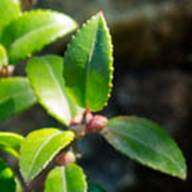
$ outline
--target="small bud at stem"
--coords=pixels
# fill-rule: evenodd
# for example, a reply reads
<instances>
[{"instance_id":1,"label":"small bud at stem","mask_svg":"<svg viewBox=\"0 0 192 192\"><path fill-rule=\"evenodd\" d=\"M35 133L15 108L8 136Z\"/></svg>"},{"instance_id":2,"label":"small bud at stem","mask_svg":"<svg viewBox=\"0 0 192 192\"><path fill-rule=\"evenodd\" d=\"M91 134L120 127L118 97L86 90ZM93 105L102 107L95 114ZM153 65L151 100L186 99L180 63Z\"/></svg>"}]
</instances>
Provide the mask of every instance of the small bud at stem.
<instances>
[{"instance_id":1,"label":"small bud at stem","mask_svg":"<svg viewBox=\"0 0 192 192\"><path fill-rule=\"evenodd\" d=\"M58 166L65 166L75 162L76 160L76 158L73 152L69 151L70 152L62 152L56 156L55 161L54 159L54 163Z\"/></svg>"},{"instance_id":2,"label":"small bud at stem","mask_svg":"<svg viewBox=\"0 0 192 192\"><path fill-rule=\"evenodd\" d=\"M76 134L78 138L84 137L86 134L97 133L101 131L107 124L108 123L108 119L105 117L101 115L93 115L89 109L86 109L83 114L79 116L79 114L77 117L73 118L70 124L71 127L70 127Z\"/></svg>"},{"instance_id":3,"label":"small bud at stem","mask_svg":"<svg viewBox=\"0 0 192 192\"><path fill-rule=\"evenodd\" d=\"M86 133L95 133L99 132L106 126L108 121L106 117L99 115L97 115L93 117L89 122L86 127Z\"/></svg>"},{"instance_id":4,"label":"small bud at stem","mask_svg":"<svg viewBox=\"0 0 192 192\"><path fill-rule=\"evenodd\" d=\"M7 65L9 66L4 66L0 67L0 77L8 77L12 75L14 70L14 66L12 65Z\"/></svg>"}]
</instances>

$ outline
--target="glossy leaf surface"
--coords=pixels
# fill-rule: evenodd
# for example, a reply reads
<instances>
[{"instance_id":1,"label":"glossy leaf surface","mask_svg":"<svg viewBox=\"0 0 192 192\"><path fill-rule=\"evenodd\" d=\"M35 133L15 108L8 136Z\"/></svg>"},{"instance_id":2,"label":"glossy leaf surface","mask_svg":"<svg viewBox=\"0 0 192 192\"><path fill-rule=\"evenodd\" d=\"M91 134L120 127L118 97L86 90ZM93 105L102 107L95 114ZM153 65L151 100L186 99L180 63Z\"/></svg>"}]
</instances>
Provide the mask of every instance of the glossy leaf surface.
<instances>
[{"instance_id":1,"label":"glossy leaf surface","mask_svg":"<svg viewBox=\"0 0 192 192\"><path fill-rule=\"evenodd\" d=\"M56 154L66 147L73 141L74 137L74 133L70 131L67 131L63 132L57 129L53 128L46 128L48 129L43 129L35 131L29 134L24 141L21 148L20 167L21 172L26 182L30 182L32 180L48 165L50 161L52 161Z\"/></svg>"},{"instance_id":2,"label":"glossy leaf surface","mask_svg":"<svg viewBox=\"0 0 192 192\"><path fill-rule=\"evenodd\" d=\"M131 158L139 162L156 170L184 179L186 178L186 166L184 158L180 150L176 144L168 135L165 130L161 128L155 123L143 118L133 117L117 117L110 120L108 125L106 129L106 133L104 135L108 142L116 149Z\"/></svg>"},{"instance_id":3,"label":"glossy leaf surface","mask_svg":"<svg viewBox=\"0 0 192 192\"><path fill-rule=\"evenodd\" d=\"M113 70L112 63L113 63L111 38L104 18L101 12L93 17L86 23L83 26L77 33L75 37L70 44L66 52L64 57L65 63L64 75L67 87L70 93L73 98L80 106L88 108L94 111L98 111L102 109L105 105L108 100L112 85L112 74Z\"/></svg>"},{"instance_id":4,"label":"glossy leaf surface","mask_svg":"<svg viewBox=\"0 0 192 192\"><path fill-rule=\"evenodd\" d=\"M31 88L27 79L23 78L16 77L13 77L9 78L4 78L0 79L0 121L3 121L29 108L36 103L36 99Z\"/></svg>"},{"instance_id":5,"label":"glossy leaf surface","mask_svg":"<svg viewBox=\"0 0 192 192\"><path fill-rule=\"evenodd\" d=\"M31 54L42 49L46 45L50 44L60 37L66 35L76 29L77 25L76 22L69 17L63 14L56 12L52 11L34 10L35 11L26 12L20 17L9 24L4 30L2 36L2 40L5 46L7 47L11 63L16 64L23 59L27 58Z\"/></svg>"},{"instance_id":6,"label":"glossy leaf surface","mask_svg":"<svg viewBox=\"0 0 192 192\"><path fill-rule=\"evenodd\" d=\"M48 176L46 181L45 188L45 192L87 192L87 187L86 178L81 168L75 164L71 164L65 167L58 167L51 171Z\"/></svg>"},{"instance_id":7,"label":"glossy leaf surface","mask_svg":"<svg viewBox=\"0 0 192 192\"><path fill-rule=\"evenodd\" d=\"M70 121L74 115L75 116L78 112L78 111L77 107L72 104L66 92L64 80L62 75L63 69L63 59L57 56L47 56L43 57L35 57L31 59L28 63L27 68L27 74L31 84L37 97L38 101L47 111L47 112L55 118L62 123L66 125L69 125Z\"/></svg>"}]
</instances>

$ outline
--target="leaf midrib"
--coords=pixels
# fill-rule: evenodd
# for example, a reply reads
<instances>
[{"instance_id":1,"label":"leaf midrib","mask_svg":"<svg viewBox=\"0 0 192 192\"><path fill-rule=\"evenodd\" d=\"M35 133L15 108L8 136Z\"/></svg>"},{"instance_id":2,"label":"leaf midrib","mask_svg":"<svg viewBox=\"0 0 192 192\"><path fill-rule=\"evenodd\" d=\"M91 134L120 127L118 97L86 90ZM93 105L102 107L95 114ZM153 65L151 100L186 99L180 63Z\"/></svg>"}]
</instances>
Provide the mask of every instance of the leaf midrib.
<instances>
[{"instance_id":1,"label":"leaf midrib","mask_svg":"<svg viewBox=\"0 0 192 192\"><path fill-rule=\"evenodd\" d=\"M34 166L39 155L42 151L46 145L47 144L55 137L59 135L60 134L62 133L60 132L58 132L54 134L49 136L48 137L41 145L37 150L34 155L33 157L34 157L31 164L31 168L30 168L28 176L31 177L31 175L33 171ZM39 172L39 170L37 170L36 173L37 175ZM47 162L50 160L48 159L46 162ZM32 175L32 179L33 177L35 175Z\"/></svg>"},{"instance_id":2,"label":"leaf midrib","mask_svg":"<svg viewBox=\"0 0 192 192\"><path fill-rule=\"evenodd\" d=\"M48 61L45 61L46 65L44 66L47 66L48 71L50 74L50 75L54 81L57 88L58 88L61 99L62 97L65 101L66 100L64 91L63 90L61 87L61 85L60 81L56 78L54 73L53 72L51 67Z\"/></svg>"},{"instance_id":3,"label":"leaf midrib","mask_svg":"<svg viewBox=\"0 0 192 192\"><path fill-rule=\"evenodd\" d=\"M10 48L10 49L20 42L24 41L22 40L27 38L29 38L27 37L36 33L38 34L39 33L42 31L44 31L46 29L55 27L59 27L63 26L64 28L65 24L64 23L60 24L62 23L54 23L52 24L46 25L41 27L37 29L35 29L26 33L25 34L20 36L20 37L15 39L13 43L11 43ZM70 30L69 31L70 33Z\"/></svg>"},{"instance_id":4,"label":"leaf midrib","mask_svg":"<svg viewBox=\"0 0 192 192\"><path fill-rule=\"evenodd\" d=\"M85 103L86 107L89 107L87 102L87 94L88 96L87 89L87 85L89 80L89 76L91 69L91 63L93 55L95 49L95 45L97 41L97 37L99 24L99 17L97 21L97 26L95 32L93 36L93 40L92 42L91 49L88 55L88 60L86 64L86 69L88 70L86 70L85 85Z\"/></svg>"},{"instance_id":5,"label":"leaf midrib","mask_svg":"<svg viewBox=\"0 0 192 192\"><path fill-rule=\"evenodd\" d=\"M60 81L58 81L60 80L56 78L54 73L53 72L51 67L48 61L45 60L46 65L44 66L47 66L48 71L50 74L50 75L54 81L56 86L59 91L59 94L62 101L63 99L64 103L67 103L68 98L67 97L67 96L64 92L64 91L61 86L62 86ZM69 107L70 106L65 106L68 112L69 116L70 119L72 113ZM64 82L63 85L64 87Z\"/></svg>"},{"instance_id":6,"label":"leaf midrib","mask_svg":"<svg viewBox=\"0 0 192 192\"><path fill-rule=\"evenodd\" d=\"M63 185L62 184L63 188L63 191L61 192L67 192L67 185L66 172L66 167L63 167L61 170L62 181Z\"/></svg>"},{"instance_id":7,"label":"leaf midrib","mask_svg":"<svg viewBox=\"0 0 192 192\"><path fill-rule=\"evenodd\" d=\"M173 160L175 159L170 158L170 157L163 153L162 152L162 151L155 150L149 145L148 145L140 140L137 139L137 138L126 134L127 137L131 139L129 140L132 140L140 144L145 146L145 147L150 149L150 150L163 156L174 164L178 166L176 167L181 171L184 169L179 165L181 164L176 163L178 162ZM118 130L118 132L116 131L113 130L115 129L112 129L114 133L115 133L121 136L121 137L125 137L125 134L121 132Z\"/></svg>"}]
</instances>

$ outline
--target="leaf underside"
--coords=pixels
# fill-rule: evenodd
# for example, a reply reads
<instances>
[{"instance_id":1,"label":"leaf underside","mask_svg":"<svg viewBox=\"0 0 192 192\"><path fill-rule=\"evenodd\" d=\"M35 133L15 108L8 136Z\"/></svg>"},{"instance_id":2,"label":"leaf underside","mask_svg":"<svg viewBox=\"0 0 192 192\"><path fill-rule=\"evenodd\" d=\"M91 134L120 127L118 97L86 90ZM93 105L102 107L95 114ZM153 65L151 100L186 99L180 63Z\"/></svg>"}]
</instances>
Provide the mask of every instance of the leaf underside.
<instances>
[{"instance_id":1,"label":"leaf underside","mask_svg":"<svg viewBox=\"0 0 192 192\"><path fill-rule=\"evenodd\" d=\"M45 46L53 42L57 39L66 35L75 30L77 26L76 22L66 15L54 11L46 10L34 10L29 12L25 12L22 16L13 21L3 30L2 37L2 42L8 50L9 57L12 64L16 64L20 61L26 58L31 54L35 52L39 51Z\"/></svg>"},{"instance_id":2,"label":"leaf underside","mask_svg":"<svg viewBox=\"0 0 192 192\"><path fill-rule=\"evenodd\" d=\"M11 117L12 117L18 113L22 112L22 111L26 110L36 103L36 99L31 88L27 79L18 77L12 77L10 78L4 78L0 79L0 88L1 86L0 93L0 121L4 121Z\"/></svg>"},{"instance_id":3,"label":"leaf underside","mask_svg":"<svg viewBox=\"0 0 192 192\"><path fill-rule=\"evenodd\" d=\"M107 124L106 132L104 136L111 145L116 149L131 158L137 161L142 164L150 167L154 169L182 179L186 179L186 165L185 160L180 150L174 141L170 138L166 132L155 123L143 118L133 117L118 117L110 120L108 126Z\"/></svg>"},{"instance_id":4,"label":"leaf underside","mask_svg":"<svg viewBox=\"0 0 192 192\"><path fill-rule=\"evenodd\" d=\"M65 65L64 72L64 76L68 90L72 98L81 106L85 108L88 108L95 112L101 110L106 104L110 95L112 84L113 65L112 48L112 44L110 35L103 15L100 13L93 17L86 23L83 26L77 33L76 35L69 45L64 57Z\"/></svg>"},{"instance_id":5,"label":"leaf underside","mask_svg":"<svg viewBox=\"0 0 192 192\"><path fill-rule=\"evenodd\" d=\"M32 180L44 169L45 169L48 164L52 161L56 154L66 147L73 141L74 137L74 133L70 131L67 131L63 132L57 129L53 128L45 128L47 129L43 129L36 131L35 131L29 134L24 141L21 147L20 166L21 173L24 178L26 182L30 182Z\"/></svg>"},{"instance_id":6,"label":"leaf underside","mask_svg":"<svg viewBox=\"0 0 192 192\"><path fill-rule=\"evenodd\" d=\"M87 187L86 178L81 168L75 164L71 164L65 167L58 167L52 170L49 174L46 180L45 187L45 192L87 192Z\"/></svg>"}]
</instances>

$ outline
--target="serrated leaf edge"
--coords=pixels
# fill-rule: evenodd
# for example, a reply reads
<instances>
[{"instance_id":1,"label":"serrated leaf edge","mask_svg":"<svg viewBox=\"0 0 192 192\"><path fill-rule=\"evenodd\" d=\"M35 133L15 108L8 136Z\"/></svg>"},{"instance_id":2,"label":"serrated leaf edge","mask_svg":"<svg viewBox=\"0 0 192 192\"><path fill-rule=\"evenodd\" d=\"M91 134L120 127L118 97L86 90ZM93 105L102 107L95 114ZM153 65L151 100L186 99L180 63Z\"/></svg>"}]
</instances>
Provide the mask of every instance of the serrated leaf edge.
<instances>
[{"instance_id":1,"label":"serrated leaf edge","mask_svg":"<svg viewBox=\"0 0 192 192\"><path fill-rule=\"evenodd\" d=\"M78 25L74 19L73 19L69 16L63 13L57 12L59 11L54 11L50 9L38 9L30 11L25 11L22 15L11 22L6 26L8 26L20 19L21 19L28 16L29 15L33 16L33 14L35 15L40 13L51 14L53 13L56 14L66 17L71 20L71 26L73 26L73 28L62 33L51 39L50 40L50 41L40 46L38 44L38 48L35 49L35 51L33 51L30 53L29 53L28 57L32 54L37 52L41 50L48 45L52 43L56 40L64 36L65 35L69 34L75 30L78 26ZM21 40L26 38L29 34L37 33L37 32L42 30L43 29L47 28L48 29L53 27L60 24L49 24L42 27L36 29L32 31L28 32L24 35L23 36L16 39L10 44L8 48L8 52L10 56L11 57L12 53L12 49L17 42L21 41ZM23 56L18 59L20 60L27 58L25 57L27 56ZM10 58L11 62L13 60ZM13 64L15 64L14 61Z\"/></svg>"},{"instance_id":2,"label":"serrated leaf edge","mask_svg":"<svg viewBox=\"0 0 192 192\"><path fill-rule=\"evenodd\" d=\"M162 172L160 173L165 173L172 176L177 177L183 180L185 180L187 176L187 175L186 171L187 173L186 161L184 157L182 152L176 142L171 138L172 141L177 147L178 152L182 155L185 167L184 166L185 172L184 170L185 174L181 175L180 175L173 173L168 172L161 168L158 168L152 164L146 161L144 162L137 159L129 156L129 157L131 159L145 166L149 166L148 167L153 169L154 170ZM107 126L106 126L102 133L106 139L107 141L114 149L127 157L128 157L128 155L126 153L119 149L115 148L105 136L109 131L108 130ZM134 117L139 118L135 116L130 116L126 118L136 118ZM135 139L138 142L144 145L146 144L142 142L141 142L136 139ZM120 119L123 118L123 119L126 117L122 116L117 117ZM150 121L159 126L160 125L155 122L150 120ZM183 168L179 165L179 170L183 170ZM177 162L169 158L167 158L173 162ZM141 119L145 120L149 120L146 118L141 118ZM150 146L149 148L153 151L154 151ZM115 118L110 119L112 120ZM165 156L164 153L163 156ZM166 131L165 133L167 134ZM134 140L134 138L132 139ZM177 163L176 164L178 165Z\"/></svg>"},{"instance_id":3,"label":"serrated leaf edge","mask_svg":"<svg viewBox=\"0 0 192 192\"><path fill-rule=\"evenodd\" d=\"M32 77L31 79L29 74L28 76L28 67L29 63L28 62L26 69L27 75L31 86L37 99L39 104L46 110L47 114L51 116L57 120L61 123L65 125L66 126L68 126L70 122L66 122L60 118L57 117L57 115L55 115L55 113L51 111L51 109L47 107L42 99L42 97L40 97L36 90L36 89L32 82L33 82ZM34 57L31 59L40 58L44 58L42 57ZM56 56L54 55L48 55L51 56ZM30 62L30 61L31 60L27 61ZM68 95L65 96L68 97ZM59 57L58 55L57 57Z\"/></svg>"},{"instance_id":4,"label":"serrated leaf edge","mask_svg":"<svg viewBox=\"0 0 192 192\"><path fill-rule=\"evenodd\" d=\"M31 181L37 176L39 175L39 173L43 171L52 160L55 156L57 153L70 144L73 140L75 136L73 132L71 131L65 131L63 132L58 130L59 132L54 134L50 136L47 136L51 138L50 139L49 141L44 143L42 147L40 148L39 152L40 154L40 152L47 143L49 143L50 140L55 137L59 135L64 133L69 134L71 134L72 137L71 138L65 145L60 147L51 155L50 159L46 161L46 163L42 166L43 167L38 169L40 170L36 171L36 174L35 174L30 177L25 177L24 178L27 183ZM20 171L24 177L25 174L24 175L21 169L21 165L20 167ZM32 171L32 166L29 172L30 174ZM33 164L36 162L31 163ZM31 135L33 133L32 131ZM27 135L30 136L30 135L31 134ZM36 156L35 160L37 158ZM41 130L43 130L42 128Z\"/></svg>"},{"instance_id":5,"label":"serrated leaf edge","mask_svg":"<svg viewBox=\"0 0 192 192\"><path fill-rule=\"evenodd\" d=\"M67 46L66 53L65 51L64 58L68 55L68 51L72 45L76 38L81 31L83 29L92 21L98 18L98 17L103 20L101 21L105 24L103 25L107 33L105 34L107 34L108 42L113 42L112 41L112 36L110 35L110 31L103 16L102 12L101 12L97 13L97 14L93 16L84 23L82 25L77 31L75 35L73 35L70 42ZM109 53L110 57L111 56L109 61L110 63L110 67L109 69L111 74L110 77L109 81L112 82L113 78L113 74L114 70L113 63L114 59L113 58L113 44L111 43L109 45L110 48ZM109 86L109 91L107 99L106 97L106 102L104 104L100 109L95 111L96 113L96 111L100 111L108 105L108 100L111 96L112 89L113 87L113 83L111 83L107 86ZM99 26L99 22L98 20L98 24Z\"/></svg>"}]
</instances>

